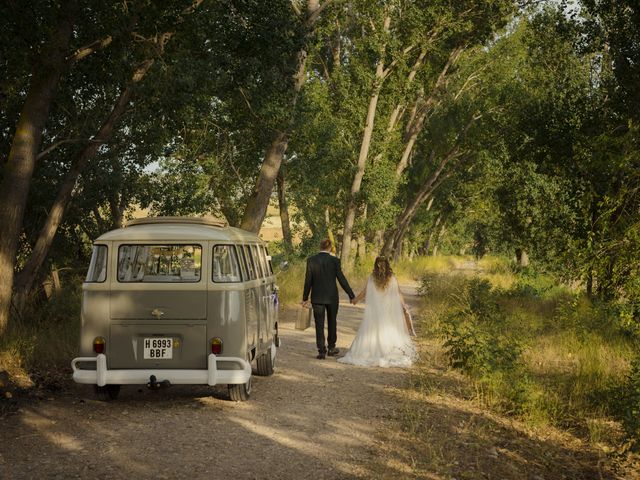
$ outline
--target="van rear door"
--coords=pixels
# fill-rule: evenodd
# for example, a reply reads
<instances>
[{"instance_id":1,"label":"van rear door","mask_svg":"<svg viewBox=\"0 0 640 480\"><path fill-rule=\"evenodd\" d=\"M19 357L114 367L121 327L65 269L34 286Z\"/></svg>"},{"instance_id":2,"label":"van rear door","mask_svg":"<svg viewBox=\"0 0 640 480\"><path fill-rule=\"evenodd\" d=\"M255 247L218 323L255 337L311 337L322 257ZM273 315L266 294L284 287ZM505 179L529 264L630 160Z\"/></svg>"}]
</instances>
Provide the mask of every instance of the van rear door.
<instances>
[{"instance_id":1,"label":"van rear door","mask_svg":"<svg viewBox=\"0 0 640 480\"><path fill-rule=\"evenodd\" d=\"M145 368L198 369L206 368L207 348L206 332L207 302L206 283L203 279L202 265L207 252L199 244L136 244L131 243L118 245L116 281L111 285L111 318L110 337L107 347L108 368Z\"/></svg>"}]
</instances>

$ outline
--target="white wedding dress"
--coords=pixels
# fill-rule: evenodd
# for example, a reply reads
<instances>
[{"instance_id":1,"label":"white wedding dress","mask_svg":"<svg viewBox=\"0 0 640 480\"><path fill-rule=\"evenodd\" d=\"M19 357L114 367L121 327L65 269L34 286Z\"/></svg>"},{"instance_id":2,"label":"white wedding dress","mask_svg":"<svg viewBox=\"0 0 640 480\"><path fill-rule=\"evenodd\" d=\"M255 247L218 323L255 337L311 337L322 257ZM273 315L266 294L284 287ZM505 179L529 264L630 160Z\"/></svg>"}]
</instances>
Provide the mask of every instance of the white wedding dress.
<instances>
[{"instance_id":1,"label":"white wedding dress","mask_svg":"<svg viewBox=\"0 0 640 480\"><path fill-rule=\"evenodd\" d=\"M411 339L404 320L401 297L397 280L394 275L390 280L385 290L379 290L370 276L366 291L366 299L364 315L362 322L347 354L337 360L338 362L364 366L393 367L409 367L416 358L416 350Z\"/></svg>"}]
</instances>

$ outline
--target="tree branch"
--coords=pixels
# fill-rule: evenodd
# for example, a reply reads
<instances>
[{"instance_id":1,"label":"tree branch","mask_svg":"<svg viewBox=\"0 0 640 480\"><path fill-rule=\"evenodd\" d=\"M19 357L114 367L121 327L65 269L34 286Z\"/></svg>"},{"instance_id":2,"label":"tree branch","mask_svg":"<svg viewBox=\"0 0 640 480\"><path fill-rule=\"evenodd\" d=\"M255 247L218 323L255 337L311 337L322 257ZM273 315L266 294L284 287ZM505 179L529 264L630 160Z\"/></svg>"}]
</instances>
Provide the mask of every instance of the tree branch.
<instances>
[{"instance_id":1,"label":"tree branch","mask_svg":"<svg viewBox=\"0 0 640 480\"><path fill-rule=\"evenodd\" d=\"M112 43L113 39L112 35L108 35L89 44L79 48L70 56L66 59L71 63L74 63L87 57L99 49L102 49L108 46Z\"/></svg>"},{"instance_id":2,"label":"tree branch","mask_svg":"<svg viewBox=\"0 0 640 480\"><path fill-rule=\"evenodd\" d=\"M402 58L413 50L416 46L417 45L413 44L403 50L402 55L398 58L394 59L384 70L381 78L384 80L390 73L397 64L400 58Z\"/></svg>"},{"instance_id":3,"label":"tree branch","mask_svg":"<svg viewBox=\"0 0 640 480\"><path fill-rule=\"evenodd\" d=\"M77 138L75 139L66 139L55 142L48 147L42 151L36 156L36 160L39 160L47 155L59 147L64 144L71 143L88 142L92 139Z\"/></svg>"},{"instance_id":4,"label":"tree branch","mask_svg":"<svg viewBox=\"0 0 640 480\"><path fill-rule=\"evenodd\" d=\"M300 17L302 16L302 12L296 0L293 0L289 3L291 3L291 6L297 16Z\"/></svg>"},{"instance_id":5,"label":"tree branch","mask_svg":"<svg viewBox=\"0 0 640 480\"><path fill-rule=\"evenodd\" d=\"M326 0L321 4L310 14L308 19L307 20L307 26L310 27L314 25L317 21L320 15L327 7L333 3L333 0Z\"/></svg>"}]
</instances>

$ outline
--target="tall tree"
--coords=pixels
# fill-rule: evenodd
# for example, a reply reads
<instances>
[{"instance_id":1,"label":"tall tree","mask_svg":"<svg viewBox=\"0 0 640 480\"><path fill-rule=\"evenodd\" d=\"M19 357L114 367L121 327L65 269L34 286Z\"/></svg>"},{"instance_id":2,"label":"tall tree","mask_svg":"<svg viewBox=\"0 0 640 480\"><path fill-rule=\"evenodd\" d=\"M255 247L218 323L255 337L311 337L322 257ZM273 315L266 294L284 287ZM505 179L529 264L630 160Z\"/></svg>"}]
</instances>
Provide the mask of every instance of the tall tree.
<instances>
[{"instance_id":1,"label":"tall tree","mask_svg":"<svg viewBox=\"0 0 640 480\"><path fill-rule=\"evenodd\" d=\"M9 157L3 169L2 183L0 187L0 223L2 230L0 237L0 336L4 333L8 322L14 281L14 267L19 238L30 184L42 140L42 132L47 120L50 107L61 77L66 67L68 51L77 12L77 3L69 0L60 10L58 24L45 44L34 67L27 95L16 128Z\"/></svg>"},{"instance_id":2,"label":"tall tree","mask_svg":"<svg viewBox=\"0 0 640 480\"><path fill-rule=\"evenodd\" d=\"M194 0L191 5L184 9L176 18L172 29L153 36L147 39L148 45L146 49L151 55L144 59L134 68L130 78L122 88L109 114L96 133L76 157L69 171L59 186L58 193L43 225L28 260L16 279L15 286L16 303L19 309L24 305L27 295L31 290L40 269L48 253L58 228L69 203L78 178L98 152L100 147L111 139L123 116L132 101L136 85L144 79L154 64L158 56L163 54L167 44L175 34L175 28L199 7L203 0ZM135 35L142 36L136 32L132 33Z\"/></svg>"}]
</instances>

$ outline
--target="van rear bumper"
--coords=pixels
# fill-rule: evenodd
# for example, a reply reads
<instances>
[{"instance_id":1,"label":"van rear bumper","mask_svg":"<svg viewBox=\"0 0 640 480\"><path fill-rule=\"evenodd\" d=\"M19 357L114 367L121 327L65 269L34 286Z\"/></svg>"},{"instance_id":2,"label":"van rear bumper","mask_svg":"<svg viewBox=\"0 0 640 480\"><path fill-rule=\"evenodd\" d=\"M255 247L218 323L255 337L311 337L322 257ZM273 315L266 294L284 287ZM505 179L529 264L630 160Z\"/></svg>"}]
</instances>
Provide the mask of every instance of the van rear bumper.
<instances>
[{"instance_id":1,"label":"van rear bumper","mask_svg":"<svg viewBox=\"0 0 640 480\"><path fill-rule=\"evenodd\" d=\"M246 360L236 357L218 357L214 354L209 354L207 360L207 370L171 369L128 369L108 370L106 356L100 353L96 357L78 357L72 360L71 364L73 371L73 379L76 383L85 384L95 384L99 386L110 384L124 385L129 384L147 384L151 375L155 376L158 382L167 380L174 384L204 384L212 386L219 384L243 384L248 382L251 376L251 366ZM217 361L231 362L239 365L242 370L221 370L217 368ZM96 370L84 370L77 367L77 362L96 362Z\"/></svg>"}]
</instances>

